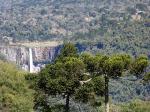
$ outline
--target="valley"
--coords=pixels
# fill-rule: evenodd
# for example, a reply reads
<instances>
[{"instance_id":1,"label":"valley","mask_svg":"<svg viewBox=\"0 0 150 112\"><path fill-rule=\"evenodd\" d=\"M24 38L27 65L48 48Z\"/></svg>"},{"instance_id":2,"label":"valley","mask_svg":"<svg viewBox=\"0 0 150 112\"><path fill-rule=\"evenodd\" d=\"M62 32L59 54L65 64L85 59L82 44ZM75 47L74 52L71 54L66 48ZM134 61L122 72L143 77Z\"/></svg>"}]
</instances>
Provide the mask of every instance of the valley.
<instances>
[{"instance_id":1,"label":"valley","mask_svg":"<svg viewBox=\"0 0 150 112\"><path fill-rule=\"evenodd\" d=\"M150 30L150 0L0 0L0 112L150 112Z\"/></svg>"}]
</instances>

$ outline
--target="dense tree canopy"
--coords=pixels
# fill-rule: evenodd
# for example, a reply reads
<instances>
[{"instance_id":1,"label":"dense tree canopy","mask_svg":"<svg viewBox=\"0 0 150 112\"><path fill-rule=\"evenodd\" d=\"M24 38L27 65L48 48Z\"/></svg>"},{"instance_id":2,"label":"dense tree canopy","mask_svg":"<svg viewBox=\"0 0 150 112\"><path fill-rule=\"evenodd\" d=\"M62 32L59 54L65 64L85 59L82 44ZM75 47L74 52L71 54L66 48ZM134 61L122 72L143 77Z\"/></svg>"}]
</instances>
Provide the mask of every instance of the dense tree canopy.
<instances>
[{"instance_id":1,"label":"dense tree canopy","mask_svg":"<svg viewBox=\"0 0 150 112\"><path fill-rule=\"evenodd\" d=\"M146 82L149 82L150 80L150 72L149 72L144 76L143 80Z\"/></svg>"},{"instance_id":2,"label":"dense tree canopy","mask_svg":"<svg viewBox=\"0 0 150 112\"><path fill-rule=\"evenodd\" d=\"M105 96L105 102L107 109L106 107L107 112L109 111L109 84L110 78L115 79L122 77L125 72L131 73L136 76L142 76L142 73L145 72L149 62L147 57L142 55L136 58L131 57L131 56L126 54L110 55L111 56L99 54L95 55L95 56L90 54L84 53L80 55L77 55L77 51L75 47L75 46L70 43L66 43L62 49L60 53L60 55L54 62L54 63L47 65L46 68L42 70L39 74L37 84L38 88L39 88L47 94L50 95L63 95L66 99L66 111L70 110L69 109L69 100L71 96L77 100L84 102L90 102L94 104L96 96L101 96L101 97Z\"/></svg>"},{"instance_id":3,"label":"dense tree canopy","mask_svg":"<svg viewBox=\"0 0 150 112\"><path fill-rule=\"evenodd\" d=\"M144 56L139 56L141 57L137 57L132 64L131 72L135 74L137 76L141 75L146 69L146 68L149 64L148 57Z\"/></svg>"},{"instance_id":4,"label":"dense tree canopy","mask_svg":"<svg viewBox=\"0 0 150 112\"><path fill-rule=\"evenodd\" d=\"M149 0L118 0L120 1L112 0L71 0L48 0L13 0L13 2L10 0L1 0L0 7L1 20L0 21L0 40L1 44L5 43L8 44L10 39L14 42L23 41L32 41L55 40L68 40L72 42L78 42L84 46L86 50L90 51L93 53L97 52L108 53L108 54L112 53L125 52L130 54L137 55L144 53L149 55L148 52L150 48L149 44L150 42L149 36L150 34L149 30L150 24L149 13L150 9L148 5L149 5Z\"/></svg>"},{"instance_id":5,"label":"dense tree canopy","mask_svg":"<svg viewBox=\"0 0 150 112\"><path fill-rule=\"evenodd\" d=\"M45 93L47 93L50 95L56 95L60 94L64 96L66 96L66 111L70 110L69 109L69 104L70 96L75 93L75 91L80 85L79 79L80 81L81 79L85 69L84 68L84 63L76 57L77 55L77 51L73 44L67 43L69 44L65 44L59 56L56 60L54 64L51 64L47 65L47 67L40 72L38 79L38 88L42 89Z\"/></svg>"}]
</instances>

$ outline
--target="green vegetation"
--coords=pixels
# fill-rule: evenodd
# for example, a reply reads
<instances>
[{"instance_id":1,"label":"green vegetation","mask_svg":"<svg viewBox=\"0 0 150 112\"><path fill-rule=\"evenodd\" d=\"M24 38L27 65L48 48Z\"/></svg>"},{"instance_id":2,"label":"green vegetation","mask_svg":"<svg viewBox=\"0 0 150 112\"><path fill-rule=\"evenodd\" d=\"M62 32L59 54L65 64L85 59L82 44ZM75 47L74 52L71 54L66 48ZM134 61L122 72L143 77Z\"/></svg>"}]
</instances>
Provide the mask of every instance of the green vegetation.
<instances>
[{"instance_id":1,"label":"green vegetation","mask_svg":"<svg viewBox=\"0 0 150 112\"><path fill-rule=\"evenodd\" d=\"M107 108L106 112L109 112L109 88L108 90L109 84L109 79L112 78L116 79L117 78L121 77L123 74L125 72L129 70L130 70L132 74L134 73L136 75L140 75L144 72L148 65L148 58L144 56L141 56L134 60L128 55L122 54L120 55L110 56L96 55L95 57L88 55L82 55L82 57L85 63L87 63L87 71L88 69L90 73L98 75L104 75L105 79L105 104L107 107Z\"/></svg>"},{"instance_id":2,"label":"green vegetation","mask_svg":"<svg viewBox=\"0 0 150 112\"><path fill-rule=\"evenodd\" d=\"M91 92L92 86L86 86L90 84L83 85L85 86L83 88L82 86L83 84L86 76L84 75L85 71L85 66L82 60L78 58L77 50L73 45L69 43L70 44L65 44L63 49L61 51L60 56L56 59L55 63L46 66L46 68L41 71L37 79L37 87L40 89L46 93L44 94L53 95L60 95L66 99L65 110L67 112L69 111L69 107L70 97L76 96L75 97L75 99L82 100L83 102L87 102L90 97L92 96ZM95 78L95 83L93 84L96 84L96 80ZM83 91L84 90L86 91Z\"/></svg>"},{"instance_id":3,"label":"green vegetation","mask_svg":"<svg viewBox=\"0 0 150 112\"><path fill-rule=\"evenodd\" d=\"M148 58L145 56L141 56L135 59L132 58L128 55L124 54L108 56L99 54L95 56L93 56L89 54L83 54L80 56L78 55L75 47L69 43L70 44L65 44L64 47L61 51L62 51L54 63L52 64L47 65L47 67L40 72L38 77L37 78L37 88L39 88L47 97L52 95L57 98L57 95L63 96L66 100L65 108L66 112L70 111L69 110L69 102L71 97L75 100L81 101L85 103L90 102L91 105L100 104L103 102L97 102L96 99L105 96L105 101L106 111L109 112L109 80L110 78L115 79L116 79L122 76L125 72L129 72L129 71L136 76L142 76L141 74L145 71L148 65Z\"/></svg>"},{"instance_id":4,"label":"green vegetation","mask_svg":"<svg viewBox=\"0 0 150 112\"><path fill-rule=\"evenodd\" d=\"M140 94L146 94L144 93L140 93L139 89L144 88L141 86L149 82L150 78L149 76L149 72L145 71L149 63L148 58L144 55L134 58L126 54L110 55L111 56L99 54L95 55L86 53L78 54L77 49L73 44L69 43L65 43L61 50L60 54L53 63L49 64L37 74L26 74L19 70L15 68L15 66L6 62L0 61L0 107L0 111L5 112L31 112L35 111L46 112L78 112L82 111L89 112L101 112L106 111L121 112L150 112L149 101L140 100L136 100L130 101L125 103L126 99L125 101L123 94L129 94L129 92ZM128 82L126 78L121 78L127 74L137 77L137 79L133 81ZM111 102L111 97L118 97L118 104L117 102ZM137 82L138 84L140 80L141 84L136 90L134 90ZM119 97L114 96L118 92L122 92ZM127 90L130 89L123 86L131 86L132 90ZM145 82L142 84L141 78ZM109 96L111 91L113 95ZM123 100L119 99L120 97L123 97Z\"/></svg>"},{"instance_id":5,"label":"green vegetation","mask_svg":"<svg viewBox=\"0 0 150 112\"><path fill-rule=\"evenodd\" d=\"M131 73L133 73L137 76L142 74L146 69L146 68L149 64L148 57L144 56L141 56L136 59L135 60L132 64L131 71Z\"/></svg>"},{"instance_id":6,"label":"green vegetation","mask_svg":"<svg viewBox=\"0 0 150 112\"><path fill-rule=\"evenodd\" d=\"M25 79L25 74L15 68L15 66L6 62L4 62L0 61L0 111L3 112L33 112L33 108L34 104L33 100L34 100L33 94L33 90L29 89L29 85L27 83Z\"/></svg>"},{"instance_id":7,"label":"green vegetation","mask_svg":"<svg viewBox=\"0 0 150 112\"><path fill-rule=\"evenodd\" d=\"M13 0L13 4L10 0L2 0L0 4L1 23L0 26L0 40L2 44L6 42L6 46L10 41L16 42L21 41L34 41L53 40L70 41L76 43L84 44L86 46L86 50L90 51L93 53L99 52L103 53L108 54L123 52L130 54L136 55L143 54L148 54L150 48L149 29L150 24L149 13L150 12L149 5L149 0L143 0L139 1L131 0L118 0L120 1L112 0L92 0L92 2L89 0L54 0L41 0Z\"/></svg>"},{"instance_id":8,"label":"green vegetation","mask_svg":"<svg viewBox=\"0 0 150 112\"><path fill-rule=\"evenodd\" d=\"M115 112L150 112L150 102L145 100L149 100L149 87L150 75L149 71L150 67L146 68L149 64L150 52L150 13L149 0L12 0L1 0L0 5L0 45L6 45L19 42L40 41L54 40L55 41L70 41L76 44L80 51L85 51L90 52L93 54L84 53L80 55L77 53L77 49L71 44L66 43L63 47L60 54L53 63L49 64L38 74L30 74L26 75L9 63L0 61L0 111L5 112L31 112L35 110L43 112L68 112L66 111L75 112L100 112L105 110ZM6 59L4 55L0 53L0 60L6 61ZM143 100L128 101L135 98ZM122 104L115 104L120 102L127 102ZM36 92L33 96L33 88ZM104 108L106 104L108 108ZM111 104L111 99L113 99Z\"/></svg>"},{"instance_id":9,"label":"green vegetation","mask_svg":"<svg viewBox=\"0 0 150 112\"><path fill-rule=\"evenodd\" d=\"M150 81L150 72L149 72L144 76L143 80L146 82Z\"/></svg>"},{"instance_id":10,"label":"green vegetation","mask_svg":"<svg viewBox=\"0 0 150 112\"><path fill-rule=\"evenodd\" d=\"M104 54L110 54L123 53L127 53L135 56L135 55L137 56L141 54L148 54L150 48L149 43L150 43L149 34L149 28L148 28L143 25L146 22L130 22L132 21L125 22L121 21L120 23L116 22L114 26L111 26L112 24L108 22L109 23L105 26L106 28L106 30L103 35L99 35L102 30L102 28L96 30L96 32L94 31L92 31L86 34L81 34L82 36L79 35L79 40L76 41L76 37L78 37L78 33L72 40L73 41L78 42L82 45L86 46L86 50L92 52L92 53L96 53L100 52ZM92 36L91 34L92 32Z\"/></svg>"},{"instance_id":11,"label":"green vegetation","mask_svg":"<svg viewBox=\"0 0 150 112\"><path fill-rule=\"evenodd\" d=\"M149 107L150 103L149 101L147 101L146 101L137 100L133 101L129 103L122 105L121 106L121 111L119 112L149 112L150 110L150 105Z\"/></svg>"}]
</instances>

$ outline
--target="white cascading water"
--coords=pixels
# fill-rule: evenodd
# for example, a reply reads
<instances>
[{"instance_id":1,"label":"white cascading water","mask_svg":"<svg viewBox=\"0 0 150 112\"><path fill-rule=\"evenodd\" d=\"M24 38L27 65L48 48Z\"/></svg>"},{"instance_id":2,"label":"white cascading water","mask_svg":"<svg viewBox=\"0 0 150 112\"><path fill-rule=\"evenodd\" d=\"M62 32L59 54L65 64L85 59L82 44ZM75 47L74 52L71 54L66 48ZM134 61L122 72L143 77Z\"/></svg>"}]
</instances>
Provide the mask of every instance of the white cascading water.
<instances>
[{"instance_id":1,"label":"white cascading water","mask_svg":"<svg viewBox=\"0 0 150 112\"><path fill-rule=\"evenodd\" d=\"M29 48L29 72L31 73L35 72L34 71L33 58L32 52L32 48Z\"/></svg>"}]
</instances>

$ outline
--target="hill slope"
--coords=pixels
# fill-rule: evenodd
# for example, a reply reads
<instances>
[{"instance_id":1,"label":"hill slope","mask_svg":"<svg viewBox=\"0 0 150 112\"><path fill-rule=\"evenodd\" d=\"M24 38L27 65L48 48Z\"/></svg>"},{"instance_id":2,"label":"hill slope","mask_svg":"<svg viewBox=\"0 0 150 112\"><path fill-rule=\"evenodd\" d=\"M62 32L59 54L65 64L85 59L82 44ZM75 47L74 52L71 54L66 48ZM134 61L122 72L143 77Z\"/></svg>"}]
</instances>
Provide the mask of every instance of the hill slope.
<instances>
[{"instance_id":1,"label":"hill slope","mask_svg":"<svg viewBox=\"0 0 150 112\"><path fill-rule=\"evenodd\" d=\"M122 52L120 51L131 53L135 55L143 53L149 54L148 50L150 49L150 37L149 39L150 31L150 0L12 0L3 0L0 4L0 41L8 41L4 39L7 37L14 42L19 41L32 41L39 40L37 41L50 40L68 40L74 42L87 43L89 51L109 53L118 52ZM96 44L100 42L100 46L96 48L92 47ZM90 48L88 42L92 43Z\"/></svg>"},{"instance_id":2,"label":"hill slope","mask_svg":"<svg viewBox=\"0 0 150 112\"><path fill-rule=\"evenodd\" d=\"M29 85L27 83L25 79L24 73L21 72L16 69L16 67L6 62L3 62L0 60L0 93L0 111L3 112L18 112L16 111L25 112L31 112L33 111L34 101L33 103L34 98L33 94L33 90L29 89Z\"/></svg>"}]
</instances>

